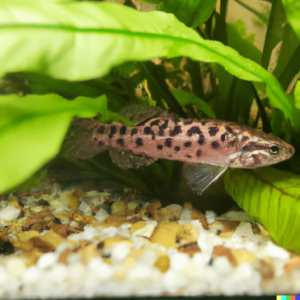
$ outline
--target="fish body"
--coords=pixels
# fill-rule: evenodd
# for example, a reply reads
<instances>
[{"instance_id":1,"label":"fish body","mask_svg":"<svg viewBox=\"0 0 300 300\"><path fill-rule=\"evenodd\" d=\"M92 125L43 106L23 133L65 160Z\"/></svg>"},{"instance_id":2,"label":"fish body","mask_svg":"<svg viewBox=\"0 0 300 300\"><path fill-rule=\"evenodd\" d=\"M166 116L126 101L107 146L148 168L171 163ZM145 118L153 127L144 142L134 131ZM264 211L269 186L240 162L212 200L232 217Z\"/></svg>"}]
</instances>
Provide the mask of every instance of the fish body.
<instances>
[{"instance_id":1,"label":"fish body","mask_svg":"<svg viewBox=\"0 0 300 300\"><path fill-rule=\"evenodd\" d=\"M212 183L218 179L228 168L255 168L275 164L288 159L294 154L294 147L276 137L267 134L259 130L235 123L218 120L208 119L197 120L176 118L167 112L158 112L152 109L150 119L144 116L142 121L132 128L121 123L113 124L101 124L93 119L74 119L63 145L65 152L82 159L87 159L105 150L109 150L112 161L122 169L135 168L150 165L158 159L164 159L181 161L186 163L183 169L183 175L192 189L200 194ZM139 120L139 114L134 114L135 121Z\"/></svg>"},{"instance_id":2,"label":"fish body","mask_svg":"<svg viewBox=\"0 0 300 300\"><path fill-rule=\"evenodd\" d=\"M235 123L209 119L199 121L188 119L179 119L175 118L171 119L158 117L150 120L141 125L131 127L120 124L100 124L93 130L92 140L100 146L108 148L112 147L124 150L129 150L136 154L156 158L174 160L192 163L203 163L210 164L222 167L243 168L252 168L274 164L292 157L295 149L290 145L276 137L266 134L259 130L248 127Z\"/></svg>"}]
</instances>

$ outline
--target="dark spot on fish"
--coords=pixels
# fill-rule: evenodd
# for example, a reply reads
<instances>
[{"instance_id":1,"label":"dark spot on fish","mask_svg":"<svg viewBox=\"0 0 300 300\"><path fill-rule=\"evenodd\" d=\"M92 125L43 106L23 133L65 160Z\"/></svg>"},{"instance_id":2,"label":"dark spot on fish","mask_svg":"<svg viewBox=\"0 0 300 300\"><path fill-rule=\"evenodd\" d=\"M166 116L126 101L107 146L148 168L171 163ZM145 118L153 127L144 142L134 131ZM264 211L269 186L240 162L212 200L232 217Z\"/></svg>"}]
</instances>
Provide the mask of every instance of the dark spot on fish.
<instances>
[{"instance_id":1,"label":"dark spot on fish","mask_svg":"<svg viewBox=\"0 0 300 300\"><path fill-rule=\"evenodd\" d=\"M150 134L152 130L151 129L150 127L145 127L144 130L145 135L146 134Z\"/></svg>"},{"instance_id":2,"label":"dark spot on fish","mask_svg":"<svg viewBox=\"0 0 300 300\"><path fill-rule=\"evenodd\" d=\"M234 140L229 142L229 146L234 147L235 147L235 146L237 142L238 141Z\"/></svg>"},{"instance_id":3,"label":"dark spot on fish","mask_svg":"<svg viewBox=\"0 0 300 300\"><path fill-rule=\"evenodd\" d=\"M119 138L117 141L117 145L122 146L123 148L124 144L124 139L123 138Z\"/></svg>"},{"instance_id":4,"label":"dark spot on fish","mask_svg":"<svg viewBox=\"0 0 300 300\"><path fill-rule=\"evenodd\" d=\"M162 145L158 145L157 148L158 150L162 150L163 148L163 146Z\"/></svg>"},{"instance_id":5,"label":"dark spot on fish","mask_svg":"<svg viewBox=\"0 0 300 300\"><path fill-rule=\"evenodd\" d=\"M169 138L167 139L166 139L164 144L166 145L164 146L171 147L172 147L172 140L173 139Z\"/></svg>"},{"instance_id":6,"label":"dark spot on fish","mask_svg":"<svg viewBox=\"0 0 300 300\"><path fill-rule=\"evenodd\" d=\"M98 145L103 146L104 144L104 142L100 141L99 140Z\"/></svg>"},{"instance_id":7,"label":"dark spot on fish","mask_svg":"<svg viewBox=\"0 0 300 300\"><path fill-rule=\"evenodd\" d=\"M186 155L187 158L192 158L192 156L190 155Z\"/></svg>"},{"instance_id":8,"label":"dark spot on fish","mask_svg":"<svg viewBox=\"0 0 300 300\"><path fill-rule=\"evenodd\" d=\"M201 123L204 127L205 126L207 122L205 121L201 121Z\"/></svg>"},{"instance_id":9,"label":"dark spot on fish","mask_svg":"<svg viewBox=\"0 0 300 300\"><path fill-rule=\"evenodd\" d=\"M150 123L151 128L152 127L155 126L159 126L159 124L160 120L158 119L159 120L155 120Z\"/></svg>"},{"instance_id":10,"label":"dark spot on fish","mask_svg":"<svg viewBox=\"0 0 300 300\"><path fill-rule=\"evenodd\" d=\"M110 132L109 136L110 140L116 132L116 127L115 126L111 126L110 128Z\"/></svg>"},{"instance_id":11,"label":"dark spot on fish","mask_svg":"<svg viewBox=\"0 0 300 300\"><path fill-rule=\"evenodd\" d=\"M219 147L220 145L217 141L213 141L211 144L214 149L215 147L215 149Z\"/></svg>"},{"instance_id":12,"label":"dark spot on fish","mask_svg":"<svg viewBox=\"0 0 300 300\"><path fill-rule=\"evenodd\" d=\"M291 153L293 153L293 149L292 148L288 148L289 153L293 154Z\"/></svg>"},{"instance_id":13,"label":"dark spot on fish","mask_svg":"<svg viewBox=\"0 0 300 300\"><path fill-rule=\"evenodd\" d=\"M191 142L187 142L183 145L186 147L187 147L187 148L191 146L193 144Z\"/></svg>"},{"instance_id":14,"label":"dark spot on fish","mask_svg":"<svg viewBox=\"0 0 300 300\"><path fill-rule=\"evenodd\" d=\"M99 139L96 137L94 137L94 141L97 141Z\"/></svg>"},{"instance_id":15,"label":"dark spot on fish","mask_svg":"<svg viewBox=\"0 0 300 300\"><path fill-rule=\"evenodd\" d=\"M155 134L152 130L151 132L152 136L152 140L156 139L155 138Z\"/></svg>"},{"instance_id":16,"label":"dark spot on fish","mask_svg":"<svg viewBox=\"0 0 300 300\"><path fill-rule=\"evenodd\" d=\"M180 122L180 119L176 118L175 117L172 121L175 123L176 126L177 124L178 123Z\"/></svg>"},{"instance_id":17,"label":"dark spot on fish","mask_svg":"<svg viewBox=\"0 0 300 300\"><path fill-rule=\"evenodd\" d=\"M98 128L97 132L100 134L103 134L105 131L105 127L106 126L102 125Z\"/></svg>"},{"instance_id":18,"label":"dark spot on fish","mask_svg":"<svg viewBox=\"0 0 300 300\"><path fill-rule=\"evenodd\" d=\"M168 155L168 157L172 158L174 156L172 155Z\"/></svg>"},{"instance_id":19,"label":"dark spot on fish","mask_svg":"<svg viewBox=\"0 0 300 300\"><path fill-rule=\"evenodd\" d=\"M187 134L190 138L193 134L200 134L202 133L199 127L195 126L191 127L187 132Z\"/></svg>"},{"instance_id":20,"label":"dark spot on fish","mask_svg":"<svg viewBox=\"0 0 300 300\"><path fill-rule=\"evenodd\" d=\"M158 135L160 136L164 136L164 130L163 126L159 126L159 130Z\"/></svg>"},{"instance_id":21,"label":"dark spot on fish","mask_svg":"<svg viewBox=\"0 0 300 300\"><path fill-rule=\"evenodd\" d=\"M136 134L137 134L138 129L136 128L132 128L131 133L130 132L131 137Z\"/></svg>"},{"instance_id":22,"label":"dark spot on fish","mask_svg":"<svg viewBox=\"0 0 300 300\"><path fill-rule=\"evenodd\" d=\"M181 133L182 131L181 130L181 126L177 125L178 126L175 126L173 130L170 131L170 136L174 136Z\"/></svg>"},{"instance_id":23,"label":"dark spot on fish","mask_svg":"<svg viewBox=\"0 0 300 300\"><path fill-rule=\"evenodd\" d=\"M250 138L247 136L243 136L242 140L240 141L244 142Z\"/></svg>"},{"instance_id":24,"label":"dark spot on fish","mask_svg":"<svg viewBox=\"0 0 300 300\"><path fill-rule=\"evenodd\" d=\"M164 124L162 126L163 129L166 129L168 127L168 123L169 121L167 118L164 122Z\"/></svg>"},{"instance_id":25,"label":"dark spot on fish","mask_svg":"<svg viewBox=\"0 0 300 300\"><path fill-rule=\"evenodd\" d=\"M122 135L126 134L127 126L122 126L120 130L120 135Z\"/></svg>"},{"instance_id":26,"label":"dark spot on fish","mask_svg":"<svg viewBox=\"0 0 300 300\"><path fill-rule=\"evenodd\" d=\"M201 156L202 152L201 150L197 150L196 154L199 158Z\"/></svg>"},{"instance_id":27,"label":"dark spot on fish","mask_svg":"<svg viewBox=\"0 0 300 300\"><path fill-rule=\"evenodd\" d=\"M203 145L205 143L205 139L203 134L200 134L200 139L198 140L198 144L201 145Z\"/></svg>"},{"instance_id":28,"label":"dark spot on fish","mask_svg":"<svg viewBox=\"0 0 300 300\"><path fill-rule=\"evenodd\" d=\"M143 146L143 143L142 138L137 138L136 141L136 145L139 146Z\"/></svg>"},{"instance_id":29,"label":"dark spot on fish","mask_svg":"<svg viewBox=\"0 0 300 300\"><path fill-rule=\"evenodd\" d=\"M185 125L189 125L193 123L195 121L191 120L187 120L182 123Z\"/></svg>"},{"instance_id":30,"label":"dark spot on fish","mask_svg":"<svg viewBox=\"0 0 300 300\"><path fill-rule=\"evenodd\" d=\"M221 141L224 142L226 137L227 134L228 136L228 132L227 132L221 135Z\"/></svg>"},{"instance_id":31,"label":"dark spot on fish","mask_svg":"<svg viewBox=\"0 0 300 300\"><path fill-rule=\"evenodd\" d=\"M180 151L180 147L178 146L177 145L174 149L176 150L174 151L178 151L176 152Z\"/></svg>"},{"instance_id":32,"label":"dark spot on fish","mask_svg":"<svg viewBox=\"0 0 300 300\"><path fill-rule=\"evenodd\" d=\"M231 127L227 126L225 126L225 128L229 133L234 134L233 129Z\"/></svg>"},{"instance_id":33,"label":"dark spot on fish","mask_svg":"<svg viewBox=\"0 0 300 300\"><path fill-rule=\"evenodd\" d=\"M219 130L219 128L217 127L209 127L209 132L210 136L215 136Z\"/></svg>"}]
</instances>

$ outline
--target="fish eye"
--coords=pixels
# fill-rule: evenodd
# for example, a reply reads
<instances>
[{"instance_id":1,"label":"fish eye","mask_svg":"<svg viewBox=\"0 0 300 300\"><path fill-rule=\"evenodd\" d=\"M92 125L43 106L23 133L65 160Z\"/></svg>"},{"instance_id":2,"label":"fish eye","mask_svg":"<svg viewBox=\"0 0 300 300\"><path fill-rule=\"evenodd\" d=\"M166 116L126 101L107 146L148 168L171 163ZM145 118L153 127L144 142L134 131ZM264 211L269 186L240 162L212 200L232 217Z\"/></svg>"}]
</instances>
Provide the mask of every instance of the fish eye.
<instances>
[{"instance_id":1,"label":"fish eye","mask_svg":"<svg viewBox=\"0 0 300 300\"><path fill-rule=\"evenodd\" d=\"M271 154L278 154L279 150L279 147L276 146L272 146L272 148L271 146L269 150Z\"/></svg>"}]
</instances>

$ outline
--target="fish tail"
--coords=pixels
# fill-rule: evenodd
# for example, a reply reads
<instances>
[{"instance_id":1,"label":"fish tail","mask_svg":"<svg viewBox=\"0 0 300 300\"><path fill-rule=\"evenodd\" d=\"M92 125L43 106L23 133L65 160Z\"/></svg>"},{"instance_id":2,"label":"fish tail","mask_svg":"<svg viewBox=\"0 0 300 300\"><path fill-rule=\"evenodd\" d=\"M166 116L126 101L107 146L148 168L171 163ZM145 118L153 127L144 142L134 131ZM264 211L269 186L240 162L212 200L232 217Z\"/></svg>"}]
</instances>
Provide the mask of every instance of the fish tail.
<instances>
[{"instance_id":1,"label":"fish tail","mask_svg":"<svg viewBox=\"0 0 300 300\"><path fill-rule=\"evenodd\" d=\"M99 138L94 138L94 130L98 127L99 123L94 119L74 118L72 121L64 141L62 145L61 152L65 154L70 155L82 159L88 159L99 153L107 150L111 147L107 145Z\"/></svg>"}]
</instances>

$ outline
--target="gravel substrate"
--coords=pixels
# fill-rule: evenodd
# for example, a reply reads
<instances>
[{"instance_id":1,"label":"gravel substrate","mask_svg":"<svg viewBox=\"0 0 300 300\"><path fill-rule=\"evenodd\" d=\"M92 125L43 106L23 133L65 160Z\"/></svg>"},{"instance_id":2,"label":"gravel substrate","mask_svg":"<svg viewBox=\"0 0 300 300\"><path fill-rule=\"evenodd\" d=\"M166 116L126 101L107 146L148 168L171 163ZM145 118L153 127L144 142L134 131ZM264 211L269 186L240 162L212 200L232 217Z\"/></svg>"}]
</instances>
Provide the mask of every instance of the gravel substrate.
<instances>
[{"instance_id":1,"label":"gravel substrate","mask_svg":"<svg viewBox=\"0 0 300 300\"><path fill-rule=\"evenodd\" d=\"M182 206L175 204L162 207L159 201L148 203L141 201L132 190L125 191L125 195L117 196L110 190L83 192L79 189L61 191L58 185L54 183L50 186L0 198L0 222L1 226L0 257L0 297L4 299L13 298L54 298L112 296L146 296L179 295L191 296L206 295L237 295L300 294L300 256L275 245L266 231L243 213L231 212L219 218L210 210L204 215L187 202Z\"/></svg>"}]
</instances>

